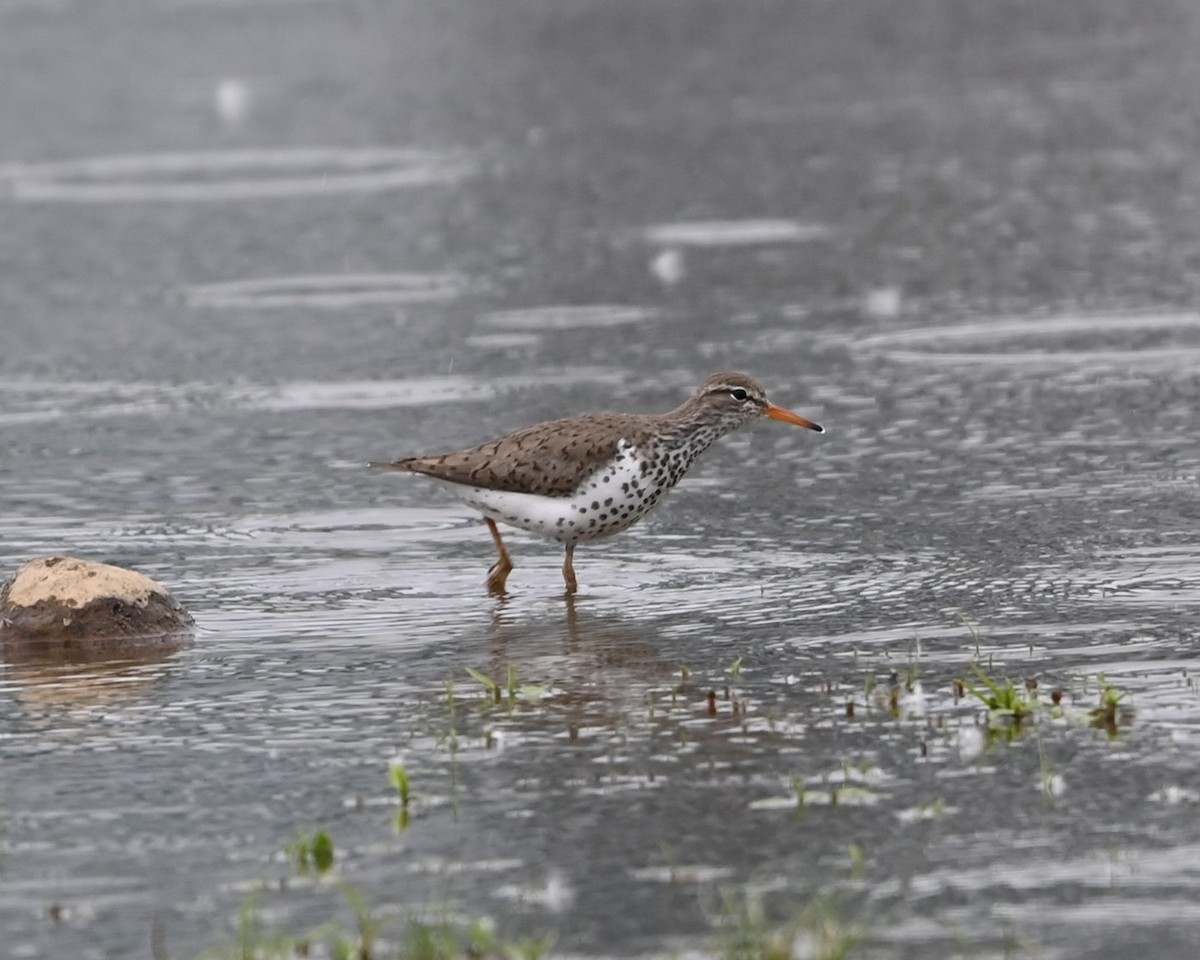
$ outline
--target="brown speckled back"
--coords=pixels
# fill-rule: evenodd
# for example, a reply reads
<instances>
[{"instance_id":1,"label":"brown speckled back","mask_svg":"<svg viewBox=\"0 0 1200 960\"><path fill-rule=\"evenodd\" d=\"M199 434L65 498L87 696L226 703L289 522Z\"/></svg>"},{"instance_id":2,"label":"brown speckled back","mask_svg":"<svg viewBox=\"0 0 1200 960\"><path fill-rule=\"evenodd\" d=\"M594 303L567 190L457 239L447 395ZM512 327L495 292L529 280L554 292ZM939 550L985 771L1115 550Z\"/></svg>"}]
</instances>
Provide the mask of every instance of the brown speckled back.
<instances>
[{"instance_id":1,"label":"brown speckled back","mask_svg":"<svg viewBox=\"0 0 1200 960\"><path fill-rule=\"evenodd\" d=\"M586 477L615 456L619 442L624 438L638 447L646 444L663 418L645 415L599 414L581 416L540 423L499 439L459 452L409 458L378 466L428 475L449 482L498 490L560 496L570 495Z\"/></svg>"}]
</instances>

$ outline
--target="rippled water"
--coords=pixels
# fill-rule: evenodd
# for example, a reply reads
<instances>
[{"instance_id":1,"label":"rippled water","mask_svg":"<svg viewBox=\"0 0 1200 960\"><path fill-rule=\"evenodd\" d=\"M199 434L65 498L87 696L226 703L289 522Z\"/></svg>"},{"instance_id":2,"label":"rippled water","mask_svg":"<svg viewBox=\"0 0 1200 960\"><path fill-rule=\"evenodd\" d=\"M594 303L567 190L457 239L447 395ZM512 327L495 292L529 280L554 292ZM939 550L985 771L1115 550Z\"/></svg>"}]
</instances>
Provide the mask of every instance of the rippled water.
<instances>
[{"instance_id":1,"label":"rippled water","mask_svg":"<svg viewBox=\"0 0 1200 960\"><path fill-rule=\"evenodd\" d=\"M1200 545L1194 145L1186 132L1197 18L1188 5L1094 3L1094 15L916 3L904 18L881 0L821 7L780 3L559 4L186 2L98 9L67 1L0 3L0 117L15 134L0 147L0 258L10 267L0 294L0 570L42 553L69 553L139 568L174 589L201 625L194 646L167 656L75 664L10 650L0 666L0 931L6 957L74 958L185 957L234 940L238 910L257 889L266 925L300 932L337 914L337 885L300 880L282 852L300 831L329 830L343 877L383 912L491 918L511 936L552 934L568 956L664 955L717 949L721 919L761 892L770 922L785 924L814 902L863 934L860 956L1190 957L1200 943L1198 640ZM640 527L578 551L579 598L563 601L558 548L512 534L511 597L485 595L492 544L477 516L423 479L364 470L365 461L453 448L570 411L666 409L720 368L755 373L778 402L826 425L824 437L763 422L723 441ZM956 681L982 684L973 665L1046 703L1040 720L1010 739ZM401 760L414 794L405 830L387 768ZM1092 724L1105 685L1125 694L1109 723ZM521 688L498 705L468 669Z\"/></svg>"},{"instance_id":2,"label":"rippled water","mask_svg":"<svg viewBox=\"0 0 1200 960\"><path fill-rule=\"evenodd\" d=\"M303 150L160 154L99 157L82 160L10 165L0 170L0 183L11 200L32 202L229 201L309 196L348 192L372 192L459 180L470 172L469 162L455 155L427 151L307 149Z\"/></svg>"}]
</instances>

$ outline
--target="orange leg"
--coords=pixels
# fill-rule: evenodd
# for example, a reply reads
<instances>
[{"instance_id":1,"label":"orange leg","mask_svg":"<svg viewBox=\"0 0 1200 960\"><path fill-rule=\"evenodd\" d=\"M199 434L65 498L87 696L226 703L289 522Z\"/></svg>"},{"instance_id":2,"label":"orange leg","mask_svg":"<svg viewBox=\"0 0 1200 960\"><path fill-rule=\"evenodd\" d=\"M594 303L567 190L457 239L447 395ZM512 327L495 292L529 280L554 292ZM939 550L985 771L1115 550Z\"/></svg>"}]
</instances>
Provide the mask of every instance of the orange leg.
<instances>
[{"instance_id":1,"label":"orange leg","mask_svg":"<svg viewBox=\"0 0 1200 960\"><path fill-rule=\"evenodd\" d=\"M489 593L500 596L506 594L506 584L507 578L513 567L511 559L501 537L499 530L495 522L489 517L484 517L497 548L499 555L499 560L488 570L487 585Z\"/></svg>"},{"instance_id":2,"label":"orange leg","mask_svg":"<svg viewBox=\"0 0 1200 960\"><path fill-rule=\"evenodd\" d=\"M563 567L563 575L566 585L567 595L573 595L578 591L578 586L573 567L573 559L574 545L570 544L566 546L565 560Z\"/></svg>"}]
</instances>

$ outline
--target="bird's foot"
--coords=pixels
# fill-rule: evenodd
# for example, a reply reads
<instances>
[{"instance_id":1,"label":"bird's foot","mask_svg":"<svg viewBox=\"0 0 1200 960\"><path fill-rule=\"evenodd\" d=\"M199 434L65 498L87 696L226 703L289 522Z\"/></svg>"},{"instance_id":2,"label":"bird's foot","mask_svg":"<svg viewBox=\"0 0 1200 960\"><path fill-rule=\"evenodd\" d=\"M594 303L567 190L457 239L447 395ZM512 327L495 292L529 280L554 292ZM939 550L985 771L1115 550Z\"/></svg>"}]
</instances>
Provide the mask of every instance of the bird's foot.
<instances>
[{"instance_id":1,"label":"bird's foot","mask_svg":"<svg viewBox=\"0 0 1200 960\"><path fill-rule=\"evenodd\" d=\"M489 594L496 596L503 596L507 594L506 584L508 576L513 569L513 565L505 559L500 559L489 570L487 578L487 586Z\"/></svg>"}]
</instances>

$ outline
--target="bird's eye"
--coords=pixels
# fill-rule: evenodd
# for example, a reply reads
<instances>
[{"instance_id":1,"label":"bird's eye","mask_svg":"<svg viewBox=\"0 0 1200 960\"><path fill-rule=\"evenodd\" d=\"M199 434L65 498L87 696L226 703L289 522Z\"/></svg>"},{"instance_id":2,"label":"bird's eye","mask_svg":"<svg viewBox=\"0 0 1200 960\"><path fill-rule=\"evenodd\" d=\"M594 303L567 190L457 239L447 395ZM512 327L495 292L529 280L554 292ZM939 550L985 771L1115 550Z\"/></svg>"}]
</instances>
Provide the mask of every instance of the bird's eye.
<instances>
[{"instance_id":1,"label":"bird's eye","mask_svg":"<svg viewBox=\"0 0 1200 960\"><path fill-rule=\"evenodd\" d=\"M746 390L741 388L731 390L730 394L733 399L739 402L745 402L748 398L748 394Z\"/></svg>"}]
</instances>

